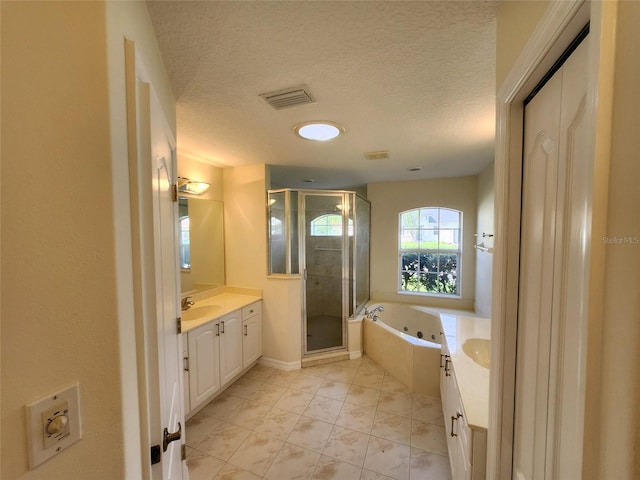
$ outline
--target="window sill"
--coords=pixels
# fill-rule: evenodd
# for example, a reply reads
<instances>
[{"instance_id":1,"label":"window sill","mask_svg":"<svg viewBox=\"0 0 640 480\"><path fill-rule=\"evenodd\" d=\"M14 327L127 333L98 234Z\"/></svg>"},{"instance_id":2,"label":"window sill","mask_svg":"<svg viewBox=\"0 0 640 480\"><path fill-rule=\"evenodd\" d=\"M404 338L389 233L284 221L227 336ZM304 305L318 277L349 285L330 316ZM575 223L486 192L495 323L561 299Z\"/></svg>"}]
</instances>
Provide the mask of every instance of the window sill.
<instances>
[{"instance_id":1,"label":"window sill","mask_svg":"<svg viewBox=\"0 0 640 480\"><path fill-rule=\"evenodd\" d=\"M458 294L453 295L451 294L434 293L424 292L414 292L401 290L396 293L402 295L425 297L447 298L448 299L462 299L462 296Z\"/></svg>"}]
</instances>

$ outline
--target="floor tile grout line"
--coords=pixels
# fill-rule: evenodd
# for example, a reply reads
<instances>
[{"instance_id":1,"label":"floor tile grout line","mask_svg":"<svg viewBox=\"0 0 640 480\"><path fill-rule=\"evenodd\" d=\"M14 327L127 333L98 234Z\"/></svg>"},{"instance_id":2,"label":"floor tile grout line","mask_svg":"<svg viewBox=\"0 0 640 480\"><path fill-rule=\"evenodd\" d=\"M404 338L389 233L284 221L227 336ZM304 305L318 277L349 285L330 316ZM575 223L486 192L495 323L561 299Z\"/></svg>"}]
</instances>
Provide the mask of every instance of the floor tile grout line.
<instances>
[{"instance_id":1,"label":"floor tile grout line","mask_svg":"<svg viewBox=\"0 0 640 480\"><path fill-rule=\"evenodd\" d=\"M354 369L356 371L350 381L338 380L329 378L330 370L321 376L309 373L311 375L323 379L322 385L328 379L335 382L340 382L345 384L350 388L355 385L367 388L372 388L378 392L378 399L374 406L366 407L372 409L374 413L374 419L378 412L392 415L396 415L403 418L409 419L411 423L413 432L413 422L416 421L442 427L442 425L414 417L414 412L416 405L413 392L403 392L402 390L395 392L391 389L387 390L382 390L385 386L384 378L388 376L394 378L384 370L383 381L373 387L366 385L360 385L354 382L359 369L362 367L363 363L360 363L360 365ZM260 397L247 398L232 394L227 394L244 401L252 401L270 408L262 415L260 421L250 427L246 425L232 424L263 435L275 438L263 432L259 432L255 430L276 406L276 405L289 389L298 392L305 393L312 396L312 399L318 397L335 401L340 403L340 412L344 409L345 405L358 406L358 404L347 402L346 399L339 399L323 395L317 393L320 388L317 389L312 393L295 389L289 385L284 385L266 381L271 375L261 378L248 378L246 383L254 383L254 387L256 392L264 388L269 388L269 385L274 385L283 389L282 394L274 401L264 402L260 401ZM362 471L367 470L364 466L370 445L371 437L379 438L401 444L409 447L410 452L414 449L421 452L425 452L445 457L442 453L426 449L422 449L412 445L411 439L412 435L410 433L410 444L408 445L389 438L382 437L378 435L374 435L371 430L368 432L363 432L355 429L347 425L341 425L337 423L340 414L334 419L331 422L324 418L320 418L312 417L303 413L295 412L278 407L280 410L300 416L299 421L303 416L312 419L324 422L332 425L332 433L336 426L366 435L367 435L367 446L365 454L365 459L362 466L358 466L335 457L324 454L328 443L329 437L324 441L322 449L318 454L318 458L314 466L312 476L318 468L320 459L324 456L333 460L355 466ZM411 417L400 415L394 411L387 411L384 409L380 409L381 403L380 396L382 392L389 393L409 393L411 398ZM304 447L290 443L286 440L277 439L283 442L276 454L265 471L265 475L279 454L286 444L294 445L299 448L310 451ZM190 448L204 454L225 462L226 466L229 462L209 454L197 448L202 441L194 447ZM226 421L212 414L211 417L217 419ZM234 412L240 407L238 406L231 412ZM305 409L307 409L311 402L311 400ZM239 446L232 455L238 451ZM346 370L344 367L342 370ZM210 432L207 436L211 434Z\"/></svg>"}]
</instances>

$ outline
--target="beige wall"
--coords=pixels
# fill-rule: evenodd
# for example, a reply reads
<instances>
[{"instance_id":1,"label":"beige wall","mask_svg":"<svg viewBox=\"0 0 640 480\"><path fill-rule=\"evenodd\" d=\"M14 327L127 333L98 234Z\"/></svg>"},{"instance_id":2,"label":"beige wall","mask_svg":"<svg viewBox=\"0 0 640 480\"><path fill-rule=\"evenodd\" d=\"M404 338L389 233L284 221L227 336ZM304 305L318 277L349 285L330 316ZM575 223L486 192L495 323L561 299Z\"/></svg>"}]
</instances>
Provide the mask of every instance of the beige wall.
<instances>
[{"instance_id":1,"label":"beige wall","mask_svg":"<svg viewBox=\"0 0 640 480\"><path fill-rule=\"evenodd\" d=\"M104 4L93 2L79 4L2 2L2 275L2 479L123 478L123 436L115 270L110 137ZM24 405L79 380L84 439L31 473L27 473ZM28 187L20 182L28 178Z\"/></svg>"},{"instance_id":2,"label":"beige wall","mask_svg":"<svg viewBox=\"0 0 640 480\"><path fill-rule=\"evenodd\" d=\"M185 177L192 180L208 182L212 185L206 193L196 197L212 200L223 201L223 169L201 161L182 155L178 152L178 176Z\"/></svg>"},{"instance_id":3,"label":"beige wall","mask_svg":"<svg viewBox=\"0 0 640 480\"><path fill-rule=\"evenodd\" d=\"M530 36L550 3L548 0L507 0L499 3L496 30L496 88L499 89Z\"/></svg>"},{"instance_id":4,"label":"beige wall","mask_svg":"<svg viewBox=\"0 0 640 480\"><path fill-rule=\"evenodd\" d=\"M596 268L591 295L596 299L590 312L585 449L585 479L611 478L640 479L639 441L640 421L640 376L638 372L640 344L640 245L635 243L640 236L640 217L638 213L640 194L637 183L640 176L640 146L638 142L638 125L640 121L640 97L637 92L640 81L640 59L636 53L640 38L640 2L603 2L600 76L603 81L599 90L598 133L596 140L596 196L594 200L594 264ZM628 238L632 243L603 243L602 236L609 239ZM613 94L611 98L606 79L613 73Z\"/></svg>"},{"instance_id":5,"label":"beige wall","mask_svg":"<svg viewBox=\"0 0 640 480\"><path fill-rule=\"evenodd\" d=\"M133 39L142 55L171 127L175 130L175 104L143 2L2 2L2 217L2 373L2 478L20 479L119 478L139 480L144 459L140 447L132 288L124 71L124 38ZM30 473L27 469L24 405L74 382L80 382L83 439ZM28 177L28 190L19 182Z\"/></svg>"},{"instance_id":6,"label":"beige wall","mask_svg":"<svg viewBox=\"0 0 640 480\"><path fill-rule=\"evenodd\" d=\"M460 177L417 181L373 183L368 185L368 198L371 202L371 297L375 299L428 305L437 307L473 309L475 290L475 251L473 247L476 232L477 198L477 177ZM398 217L400 212L411 209L426 206L437 206L451 208L463 211L463 236L462 299L457 299L407 294L398 294Z\"/></svg>"},{"instance_id":7,"label":"beige wall","mask_svg":"<svg viewBox=\"0 0 640 480\"><path fill-rule=\"evenodd\" d=\"M494 234L494 164L493 162L478 176L477 193L477 232L480 233ZM492 276L493 266L493 255L490 253L477 251L476 256L475 310L475 311L487 317L491 317ZM481 244L488 248L493 248L493 237L477 237L476 242Z\"/></svg>"},{"instance_id":8,"label":"beige wall","mask_svg":"<svg viewBox=\"0 0 640 480\"><path fill-rule=\"evenodd\" d=\"M265 164L223 169L225 220L226 275L228 285L263 289L263 356L267 359L279 362L282 368L292 367L300 362L302 353L302 282L300 278L284 279L267 277L266 199L266 174Z\"/></svg>"}]
</instances>

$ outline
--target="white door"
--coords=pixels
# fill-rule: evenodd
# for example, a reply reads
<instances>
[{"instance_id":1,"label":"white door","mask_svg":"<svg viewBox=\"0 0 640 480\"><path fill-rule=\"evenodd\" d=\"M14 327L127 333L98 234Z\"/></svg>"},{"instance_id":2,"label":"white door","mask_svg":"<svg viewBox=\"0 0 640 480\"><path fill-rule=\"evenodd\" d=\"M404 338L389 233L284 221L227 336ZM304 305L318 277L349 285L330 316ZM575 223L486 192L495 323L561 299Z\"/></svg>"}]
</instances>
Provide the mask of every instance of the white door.
<instances>
[{"instance_id":1,"label":"white door","mask_svg":"<svg viewBox=\"0 0 640 480\"><path fill-rule=\"evenodd\" d=\"M586 106L588 43L585 39L525 108L520 283L517 350L514 449L514 479L523 480L581 478L582 418L584 395L584 352L580 351L580 337L586 329L586 292L589 213L586 209L588 194L584 149L588 142L586 135Z\"/></svg>"},{"instance_id":2,"label":"white door","mask_svg":"<svg viewBox=\"0 0 640 480\"><path fill-rule=\"evenodd\" d=\"M177 319L180 315L177 234L177 204L174 199L173 187L177 181L175 145L159 103L152 92L150 104L151 159L153 171L153 196L157 318L158 336L158 357L160 389L160 409L163 429L162 462L163 479L177 480L183 478L183 469L181 449L184 424L183 397L181 385L182 366L181 343L177 328Z\"/></svg>"},{"instance_id":3,"label":"white door","mask_svg":"<svg viewBox=\"0 0 640 480\"><path fill-rule=\"evenodd\" d=\"M181 440L168 443L166 451L162 452L165 427L176 438L184 423L181 362L181 342L176 323L179 312L179 289L176 218L177 208L172 202L171 184L175 184L176 152L175 141L141 58L136 54L134 42L125 40L125 59L130 191L132 227L132 262L135 311L138 379L140 410L141 457L143 469L140 477L145 480L187 480L186 462L181 461Z\"/></svg>"}]
</instances>

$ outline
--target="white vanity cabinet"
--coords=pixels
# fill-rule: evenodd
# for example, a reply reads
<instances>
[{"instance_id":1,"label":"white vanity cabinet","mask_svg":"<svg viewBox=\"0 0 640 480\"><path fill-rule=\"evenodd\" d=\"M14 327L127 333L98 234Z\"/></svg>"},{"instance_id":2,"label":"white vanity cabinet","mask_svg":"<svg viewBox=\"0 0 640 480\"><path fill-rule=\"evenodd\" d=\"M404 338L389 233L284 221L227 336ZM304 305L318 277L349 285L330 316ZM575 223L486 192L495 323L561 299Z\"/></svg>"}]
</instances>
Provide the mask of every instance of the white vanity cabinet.
<instances>
[{"instance_id":1,"label":"white vanity cabinet","mask_svg":"<svg viewBox=\"0 0 640 480\"><path fill-rule=\"evenodd\" d=\"M252 304L242 309L242 331L243 335L242 340L243 368L248 368L257 360L262 356L262 303L261 301Z\"/></svg>"},{"instance_id":2,"label":"white vanity cabinet","mask_svg":"<svg viewBox=\"0 0 640 480\"><path fill-rule=\"evenodd\" d=\"M184 391L184 403L187 416L194 413L218 394L252 366L262 354L262 301L258 301L232 311L221 316L204 322L200 325L191 327L183 334Z\"/></svg>"},{"instance_id":3,"label":"white vanity cabinet","mask_svg":"<svg viewBox=\"0 0 640 480\"><path fill-rule=\"evenodd\" d=\"M188 358L187 362L189 391L189 408L185 408L188 412L200 406L221 388L219 363L220 351L220 344L219 323L213 321L204 324L188 332Z\"/></svg>"},{"instance_id":4,"label":"white vanity cabinet","mask_svg":"<svg viewBox=\"0 0 640 480\"><path fill-rule=\"evenodd\" d=\"M452 471L452 480L484 480L486 476L486 428L469 427L456 377L454 365L445 338L442 343L440 386L441 390L442 404L450 463Z\"/></svg>"}]
</instances>

